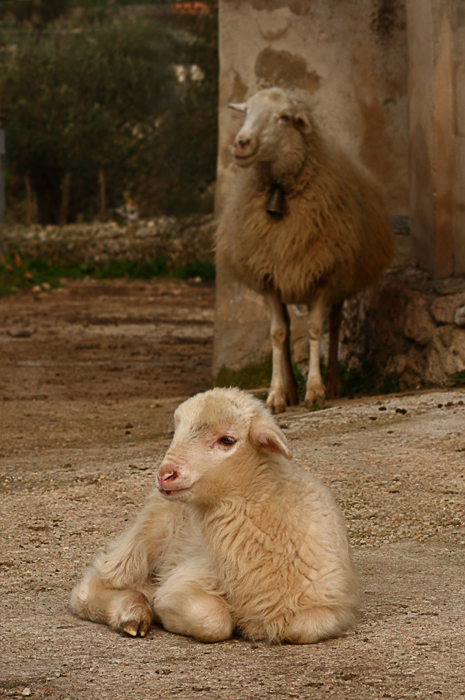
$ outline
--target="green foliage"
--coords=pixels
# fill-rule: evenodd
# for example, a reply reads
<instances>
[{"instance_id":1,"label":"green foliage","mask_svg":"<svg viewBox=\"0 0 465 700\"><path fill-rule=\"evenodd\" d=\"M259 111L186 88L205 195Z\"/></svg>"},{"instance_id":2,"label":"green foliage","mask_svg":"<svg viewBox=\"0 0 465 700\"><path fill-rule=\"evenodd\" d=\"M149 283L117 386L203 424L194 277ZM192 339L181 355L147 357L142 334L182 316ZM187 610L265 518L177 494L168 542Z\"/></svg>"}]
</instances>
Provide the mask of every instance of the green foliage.
<instances>
[{"instance_id":1,"label":"green foliage","mask_svg":"<svg viewBox=\"0 0 465 700\"><path fill-rule=\"evenodd\" d=\"M464 386L465 384L465 370L461 370L463 371L458 371L449 375L448 374L448 378L449 382L451 382L453 386Z\"/></svg>"},{"instance_id":2,"label":"green foliage","mask_svg":"<svg viewBox=\"0 0 465 700\"><path fill-rule=\"evenodd\" d=\"M351 398L355 396L364 395L396 393L399 389L399 379L397 376L385 377L380 385L375 369L366 356L358 357L359 361L359 365L349 368L339 361L339 374L342 384L342 395Z\"/></svg>"},{"instance_id":3,"label":"green foliage","mask_svg":"<svg viewBox=\"0 0 465 700\"><path fill-rule=\"evenodd\" d=\"M184 265L177 271L176 276L184 280L191 279L199 277L203 280L214 280L216 275L216 269L214 263L207 261L194 261Z\"/></svg>"},{"instance_id":4,"label":"green foliage","mask_svg":"<svg viewBox=\"0 0 465 700\"><path fill-rule=\"evenodd\" d=\"M20 22L29 22L37 29L41 29L48 23L67 13L73 3L72 0L0 0L0 18L9 15L13 17Z\"/></svg>"},{"instance_id":5,"label":"green foliage","mask_svg":"<svg viewBox=\"0 0 465 700\"><path fill-rule=\"evenodd\" d=\"M52 288L59 288L61 278L80 279L90 276L96 279L142 279L146 280L158 277L175 277L185 280L197 277L207 280L214 278L214 267L209 263L193 262L170 271L165 258L158 258L148 262L140 263L118 259L113 260L106 264L98 264L94 263L65 265L55 264L41 258L23 260L18 255L10 256L4 256L0 254L0 297L9 295L20 289L30 289L38 285L48 285Z\"/></svg>"},{"instance_id":6,"label":"green foliage","mask_svg":"<svg viewBox=\"0 0 465 700\"><path fill-rule=\"evenodd\" d=\"M106 208L116 208L129 199L146 214L172 213L180 214L211 210L216 166L217 104L216 16L213 12L205 17L175 17L154 21L110 19L109 13L77 25L67 22L55 23L39 33L24 31L16 36L14 49L0 50L0 100L7 142L7 163L11 183L8 189L10 201L23 198L27 177L37 201L38 220L43 224L94 218L100 211L100 172L104 175ZM27 17L26 9L35 3L45 13L45 7L58 14L75 2L63 0L13 0L9 5L22 6L23 14L16 12L17 19ZM88 1L87 5L97 9L110 4Z\"/></svg>"}]
</instances>

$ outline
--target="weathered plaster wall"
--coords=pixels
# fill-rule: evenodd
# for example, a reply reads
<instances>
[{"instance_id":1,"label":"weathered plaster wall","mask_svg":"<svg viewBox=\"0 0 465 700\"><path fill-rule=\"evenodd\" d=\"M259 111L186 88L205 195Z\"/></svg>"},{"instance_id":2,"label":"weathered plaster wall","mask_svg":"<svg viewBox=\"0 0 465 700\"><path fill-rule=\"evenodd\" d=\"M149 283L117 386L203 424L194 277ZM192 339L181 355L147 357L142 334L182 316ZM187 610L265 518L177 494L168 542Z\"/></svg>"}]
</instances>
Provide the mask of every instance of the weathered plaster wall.
<instances>
[{"instance_id":1,"label":"weathered plaster wall","mask_svg":"<svg viewBox=\"0 0 465 700\"><path fill-rule=\"evenodd\" d=\"M219 172L220 188L232 169L231 144L241 119L227 108L230 102L243 101L258 89L275 85L306 91L314 96L316 116L327 131L359 155L386 187L389 207L393 213L406 212L408 205L407 80L407 57L405 9L403 0L220 0L220 121Z\"/></svg>"},{"instance_id":2,"label":"weathered plaster wall","mask_svg":"<svg viewBox=\"0 0 465 700\"><path fill-rule=\"evenodd\" d=\"M326 130L362 159L384 185L391 214L406 212L408 207L407 49L404 0L220 0L220 123L217 206L220 211L222 197L234 180L235 170L231 154L231 145L241 122L236 113L228 109L228 103L244 101L258 89L275 85L309 92L313 96L316 116ZM258 296L227 279L227 271L220 268L217 275L217 312L215 338L214 376L224 366L234 368L260 361L269 351L267 310ZM302 339L306 317L293 313L293 323L296 334Z\"/></svg>"},{"instance_id":3,"label":"weathered plaster wall","mask_svg":"<svg viewBox=\"0 0 465 700\"><path fill-rule=\"evenodd\" d=\"M463 0L407 0L409 35L409 94L411 161L411 220L415 257L418 263L437 277L465 273L465 5Z\"/></svg>"}]
</instances>

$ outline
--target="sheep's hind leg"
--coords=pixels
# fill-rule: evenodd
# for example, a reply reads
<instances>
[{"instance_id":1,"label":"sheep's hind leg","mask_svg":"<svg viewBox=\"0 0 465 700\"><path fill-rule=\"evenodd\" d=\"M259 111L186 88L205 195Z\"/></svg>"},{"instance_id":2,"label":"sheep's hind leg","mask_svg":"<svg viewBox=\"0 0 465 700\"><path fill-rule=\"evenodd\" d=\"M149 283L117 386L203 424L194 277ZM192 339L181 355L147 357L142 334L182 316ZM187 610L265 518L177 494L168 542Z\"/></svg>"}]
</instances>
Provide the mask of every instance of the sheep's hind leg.
<instances>
[{"instance_id":1,"label":"sheep's hind leg","mask_svg":"<svg viewBox=\"0 0 465 700\"><path fill-rule=\"evenodd\" d=\"M270 308L271 320L272 366L272 376L270 389L267 401L268 407L278 414L285 411L287 403L293 405L298 403L298 397L295 379L292 368L290 345L290 320L286 306L282 303L277 293L270 292L266 296Z\"/></svg>"},{"instance_id":2,"label":"sheep's hind leg","mask_svg":"<svg viewBox=\"0 0 465 700\"><path fill-rule=\"evenodd\" d=\"M326 309L326 305L323 294L319 293L315 298L312 304L309 305L309 319L308 326L310 350L309 367L309 371L307 381L305 401L305 407L310 408L315 404L323 404L325 397L325 387L322 380L320 368L320 346L324 317Z\"/></svg>"},{"instance_id":3,"label":"sheep's hind leg","mask_svg":"<svg viewBox=\"0 0 465 700\"><path fill-rule=\"evenodd\" d=\"M331 307L329 318L329 341L328 364L325 380L327 396L330 398L336 398L342 395L342 385L339 374L338 365L338 345L340 328L342 320L342 315L343 301Z\"/></svg>"},{"instance_id":4,"label":"sheep's hind leg","mask_svg":"<svg viewBox=\"0 0 465 700\"><path fill-rule=\"evenodd\" d=\"M191 564L188 560L184 565L177 566L156 592L153 601L155 613L165 629L176 634L190 636L202 642L211 643L227 640L232 636L234 626L227 605L221 597L203 589L202 580L197 580L191 571ZM211 588L206 581L206 588Z\"/></svg>"},{"instance_id":5,"label":"sheep's hind leg","mask_svg":"<svg viewBox=\"0 0 465 700\"><path fill-rule=\"evenodd\" d=\"M353 625L355 618L351 611L334 609L328 607L320 606L300 613L296 615L285 630L283 637L283 641L294 644L311 644L326 639L339 636L343 632Z\"/></svg>"}]
</instances>

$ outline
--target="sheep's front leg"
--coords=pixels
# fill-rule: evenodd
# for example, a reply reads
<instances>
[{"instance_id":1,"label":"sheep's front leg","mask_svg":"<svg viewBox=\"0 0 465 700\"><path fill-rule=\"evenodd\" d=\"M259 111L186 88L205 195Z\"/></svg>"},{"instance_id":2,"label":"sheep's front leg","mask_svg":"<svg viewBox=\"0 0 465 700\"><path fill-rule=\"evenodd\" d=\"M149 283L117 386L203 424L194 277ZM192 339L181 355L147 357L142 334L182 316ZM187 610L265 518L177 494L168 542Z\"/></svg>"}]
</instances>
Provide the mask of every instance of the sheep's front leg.
<instances>
[{"instance_id":1,"label":"sheep's front leg","mask_svg":"<svg viewBox=\"0 0 465 700\"><path fill-rule=\"evenodd\" d=\"M339 397L342 392L342 385L339 374L338 363L338 349L339 335L342 318L343 301L331 307L329 318L329 341L328 364L325 380L326 386L326 390L328 397L333 398Z\"/></svg>"},{"instance_id":2,"label":"sheep's front leg","mask_svg":"<svg viewBox=\"0 0 465 700\"><path fill-rule=\"evenodd\" d=\"M82 617L97 622L107 624L117 630L123 631L131 636L145 636L153 619L153 613L147 597L139 591L129 589L121 590L110 587L104 583L96 570L91 568L80 583L73 590L71 596L71 608Z\"/></svg>"},{"instance_id":3,"label":"sheep's front leg","mask_svg":"<svg viewBox=\"0 0 465 700\"><path fill-rule=\"evenodd\" d=\"M165 502L162 497L155 493L141 512L133 525L109 545L106 551L99 553L90 564L83 578L73 589L70 600L73 611L81 617L97 622L103 623L134 636L144 636L149 628L153 615L151 604L154 588L151 578L158 557L162 548L165 535L173 516L171 504Z\"/></svg>"},{"instance_id":4,"label":"sheep's front leg","mask_svg":"<svg viewBox=\"0 0 465 700\"><path fill-rule=\"evenodd\" d=\"M282 303L277 293L270 292L266 296L270 308L271 322L272 364L272 376L270 389L267 401L267 406L276 413L284 412L287 404L294 405L298 403L298 396L296 383L292 368L290 344L290 320L286 306Z\"/></svg>"},{"instance_id":5,"label":"sheep's front leg","mask_svg":"<svg viewBox=\"0 0 465 700\"><path fill-rule=\"evenodd\" d=\"M315 298L312 304L308 305L309 313L308 328L310 349L309 366L309 371L307 381L305 401L305 407L310 408L315 404L323 404L325 397L325 388L322 380L320 368L320 347L323 325L326 309L326 304L323 293L319 293Z\"/></svg>"}]
</instances>

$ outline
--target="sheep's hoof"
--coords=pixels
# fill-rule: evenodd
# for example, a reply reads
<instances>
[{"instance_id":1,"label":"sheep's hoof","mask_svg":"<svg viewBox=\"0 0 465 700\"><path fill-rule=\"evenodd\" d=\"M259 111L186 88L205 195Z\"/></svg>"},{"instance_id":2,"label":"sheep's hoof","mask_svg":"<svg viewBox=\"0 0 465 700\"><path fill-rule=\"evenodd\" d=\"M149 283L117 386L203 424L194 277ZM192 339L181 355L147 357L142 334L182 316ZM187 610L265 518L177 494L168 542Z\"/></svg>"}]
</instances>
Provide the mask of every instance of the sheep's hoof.
<instances>
[{"instance_id":1,"label":"sheep's hoof","mask_svg":"<svg viewBox=\"0 0 465 700\"><path fill-rule=\"evenodd\" d=\"M316 405L323 405L325 398L325 390L324 386L308 389L305 398L305 404L306 408L311 408Z\"/></svg>"},{"instance_id":2,"label":"sheep's hoof","mask_svg":"<svg viewBox=\"0 0 465 700\"><path fill-rule=\"evenodd\" d=\"M126 614L123 613L119 627L121 631L133 637L139 636L144 637L148 630L152 621L153 614L150 606L141 593L140 598L144 598L144 600L131 605L129 610L127 610Z\"/></svg>"},{"instance_id":3,"label":"sheep's hoof","mask_svg":"<svg viewBox=\"0 0 465 700\"><path fill-rule=\"evenodd\" d=\"M286 401L283 392L278 392L270 389L266 403L268 408L275 414L283 413L286 409Z\"/></svg>"}]
</instances>

